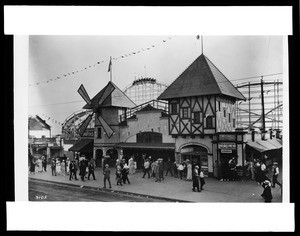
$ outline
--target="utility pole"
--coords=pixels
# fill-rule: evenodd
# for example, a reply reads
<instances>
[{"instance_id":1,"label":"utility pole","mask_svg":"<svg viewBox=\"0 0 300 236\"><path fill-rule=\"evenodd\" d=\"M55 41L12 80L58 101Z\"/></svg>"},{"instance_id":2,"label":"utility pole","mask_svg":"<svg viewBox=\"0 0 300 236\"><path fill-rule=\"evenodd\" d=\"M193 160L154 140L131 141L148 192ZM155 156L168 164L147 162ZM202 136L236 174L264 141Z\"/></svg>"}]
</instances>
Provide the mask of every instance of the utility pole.
<instances>
[{"instance_id":1,"label":"utility pole","mask_svg":"<svg viewBox=\"0 0 300 236\"><path fill-rule=\"evenodd\" d=\"M262 112L262 133L264 134L265 132L265 115L264 98L263 83L263 76L261 76L261 96ZM264 135L262 136L264 137Z\"/></svg>"},{"instance_id":2,"label":"utility pole","mask_svg":"<svg viewBox=\"0 0 300 236\"><path fill-rule=\"evenodd\" d=\"M250 81L248 84L248 102L249 116L249 130L251 130L251 120L250 107L251 109L250 100L251 100L250 95Z\"/></svg>"}]
</instances>

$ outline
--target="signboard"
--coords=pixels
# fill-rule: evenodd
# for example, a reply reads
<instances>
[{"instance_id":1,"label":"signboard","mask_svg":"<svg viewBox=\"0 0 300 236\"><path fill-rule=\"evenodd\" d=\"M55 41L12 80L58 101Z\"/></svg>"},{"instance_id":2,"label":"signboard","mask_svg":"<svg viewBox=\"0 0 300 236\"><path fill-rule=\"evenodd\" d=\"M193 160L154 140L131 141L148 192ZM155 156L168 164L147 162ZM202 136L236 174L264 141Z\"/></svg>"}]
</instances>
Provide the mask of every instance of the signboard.
<instances>
[{"instance_id":1,"label":"signboard","mask_svg":"<svg viewBox=\"0 0 300 236\"><path fill-rule=\"evenodd\" d=\"M94 128L87 128L83 134L82 136L85 137L90 137L94 138Z\"/></svg>"},{"instance_id":2,"label":"signboard","mask_svg":"<svg viewBox=\"0 0 300 236\"><path fill-rule=\"evenodd\" d=\"M236 141L236 135L234 134L219 134L219 141Z\"/></svg>"},{"instance_id":3,"label":"signboard","mask_svg":"<svg viewBox=\"0 0 300 236\"><path fill-rule=\"evenodd\" d=\"M235 143L231 143L222 142L218 143L218 148L221 149L226 149L233 150L234 149L235 151L236 147L236 144Z\"/></svg>"},{"instance_id":4,"label":"signboard","mask_svg":"<svg viewBox=\"0 0 300 236\"><path fill-rule=\"evenodd\" d=\"M228 149L221 149L221 153L232 153L232 150Z\"/></svg>"}]
</instances>

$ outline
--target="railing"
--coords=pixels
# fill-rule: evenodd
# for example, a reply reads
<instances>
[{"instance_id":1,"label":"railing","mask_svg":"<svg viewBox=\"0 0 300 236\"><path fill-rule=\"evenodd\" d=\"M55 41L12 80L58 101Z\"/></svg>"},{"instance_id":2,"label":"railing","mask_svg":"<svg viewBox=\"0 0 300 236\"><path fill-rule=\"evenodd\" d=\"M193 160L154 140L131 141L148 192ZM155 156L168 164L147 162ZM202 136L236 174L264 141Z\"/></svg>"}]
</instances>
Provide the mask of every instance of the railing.
<instances>
[{"instance_id":1,"label":"railing","mask_svg":"<svg viewBox=\"0 0 300 236\"><path fill-rule=\"evenodd\" d=\"M147 105L151 105L154 108L159 109L167 113L168 113L168 102L159 100L152 100L145 103L139 105L133 108L127 110L127 111L120 115L120 122L126 121L129 118L135 115L137 111L139 111L146 107Z\"/></svg>"}]
</instances>

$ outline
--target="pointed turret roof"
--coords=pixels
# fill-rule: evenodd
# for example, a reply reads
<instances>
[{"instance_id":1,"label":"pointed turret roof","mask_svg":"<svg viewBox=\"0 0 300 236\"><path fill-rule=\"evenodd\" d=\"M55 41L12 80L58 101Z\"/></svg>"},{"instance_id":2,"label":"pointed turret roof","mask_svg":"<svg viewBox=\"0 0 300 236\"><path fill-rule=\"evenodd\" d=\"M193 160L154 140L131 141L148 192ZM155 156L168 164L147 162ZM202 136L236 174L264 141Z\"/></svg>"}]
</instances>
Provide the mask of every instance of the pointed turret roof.
<instances>
[{"instance_id":1,"label":"pointed turret roof","mask_svg":"<svg viewBox=\"0 0 300 236\"><path fill-rule=\"evenodd\" d=\"M101 106L102 107L112 107L110 106L117 107L132 108L136 106L136 104L121 91L113 82L109 81L107 85L97 94L91 99L91 105L86 104L83 108L86 109L90 109Z\"/></svg>"},{"instance_id":2,"label":"pointed turret roof","mask_svg":"<svg viewBox=\"0 0 300 236\"><path fill-rule=\"evenodd\" d=\"M160 100L167 100L173 98L185 97L198 96L218 94L222 94L228 96L241 100L245 100L245 98L234 86L222 73L203 53L166 89L158 98Z\"/></svg>"}]
</instances>

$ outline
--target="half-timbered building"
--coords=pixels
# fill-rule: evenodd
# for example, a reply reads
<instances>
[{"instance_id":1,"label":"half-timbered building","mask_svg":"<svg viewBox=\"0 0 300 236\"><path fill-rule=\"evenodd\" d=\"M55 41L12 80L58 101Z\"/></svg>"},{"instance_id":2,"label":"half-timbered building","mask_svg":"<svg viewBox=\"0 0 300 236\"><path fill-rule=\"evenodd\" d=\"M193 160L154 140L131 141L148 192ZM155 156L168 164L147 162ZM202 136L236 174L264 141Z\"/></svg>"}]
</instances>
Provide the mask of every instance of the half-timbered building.
<instances>
[{"instance_id":1,"label":"half-timbered building","mask_svg":"<svg viewBox=\"0 0 300 236\"><path fill-rule=\"evenodd\" d=\"M210 174L218 177L220 171L218 168L222 162L233 156L237 158L238 164L242 165L243 159L243 132L235 132L236 124L236 108L235 104L237 100L244 100L244 97L209 59L203 53L157 98L160 100L167 100L169 107L169 133L175 140L175 159L179 162L187 159L191 160L194 164L198 163L204 170L206 175Z\"/></svg>"}]
</instances>

